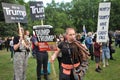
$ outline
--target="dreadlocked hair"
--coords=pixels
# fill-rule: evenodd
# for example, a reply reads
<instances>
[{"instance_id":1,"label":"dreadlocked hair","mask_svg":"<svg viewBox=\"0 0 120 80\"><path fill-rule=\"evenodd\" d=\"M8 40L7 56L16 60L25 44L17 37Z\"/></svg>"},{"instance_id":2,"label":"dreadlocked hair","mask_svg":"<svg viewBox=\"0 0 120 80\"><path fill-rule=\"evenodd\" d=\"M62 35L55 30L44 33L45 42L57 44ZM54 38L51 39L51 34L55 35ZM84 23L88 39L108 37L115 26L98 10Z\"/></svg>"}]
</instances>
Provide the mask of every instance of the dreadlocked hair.
<instances>
[{"instance_id":1,"label":"dreadlocked hair","mask_svg":"<svg viewBox=\"0 0 120 80\"><path fill-rule=\"evenodd\" d=\"M70 46L73 50L72 51L73 55L71 55L74 61L74 59L76 59L80 61L79 59L79 55L80 53L78 47L77 48L76 44L72 43Z\"/></svg>"}]
</instances>

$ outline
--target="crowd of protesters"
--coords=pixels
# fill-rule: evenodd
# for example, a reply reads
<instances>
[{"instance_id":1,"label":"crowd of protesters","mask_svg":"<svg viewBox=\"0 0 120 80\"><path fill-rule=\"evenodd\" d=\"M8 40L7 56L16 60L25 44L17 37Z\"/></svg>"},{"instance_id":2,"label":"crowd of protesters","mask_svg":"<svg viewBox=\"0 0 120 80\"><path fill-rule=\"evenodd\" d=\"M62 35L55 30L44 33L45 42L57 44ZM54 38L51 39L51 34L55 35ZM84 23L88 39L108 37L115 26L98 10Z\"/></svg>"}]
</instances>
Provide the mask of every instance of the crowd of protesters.
<instances>
[{"instance_id":1,"label":"crowd of protesters","mask_svg":"<svg viewBox=\"0 0 120 80\"><path fill-rule=\"evenodd\" d=\"M107 42L97 42L96 39L97 36L96 33L91 32L85 33L87 34L83 33L77 33L76 37L76 41L77 39L80 43L85 44L85 45L89 51L91 60L94 61L95 61L96 68L95 71L99 73L100 73L102 69L101 66L103 67L107 67L109 64L109 60L115 60L113 57L113 53L115 53L114 45L113 44L115 38L115 45L117 48L118 44L120 48L120 39L119 41L120 37L120 31L115 31L117 32L112 33L114 32L109 32L108 34L108 38ZM102 64L100 64L100 61L102 61ZM61 38L61 35L60 36ZM60 60L59 61L60 63Z\"/></svg>"},{"instance_id":2,"label":"crowd of protesters","mask_svg":"<svg viewBox=\"0 0 120 80\"><path fill-rule=\"evenodd\" d=\"M51 62L55 60L56 56L57 57L59 64L59 72L60 70L59 77L60 75L59 80L75 80L74 76L72 72L72 71L69 72L69 76L68 74L69 67L70 69L71 71L73 68L67 66L69 65L73 65L73 64L70 59L71 56L67 56L69 55L72 54L73 60L75 62L75 66L77 63L77 65L81 64L77 59L77 58L74 53L75 52L77 53L76 49L74 48L75 46L76 45L72 44L72 41L76 40L82 44L86 50L90 53L90 60L95 61L95 71L99 73L101 72L103 66L104 67L105 67L109 65L109 60L115 60L113 57L113 53L115 53L114 47L112 46L118 47L118 45L120 49L120 31L116 30L114 33L110 32L108 34L108 38L107 42L97 42L96 39L97 36L96 33L91 32L85 33L84 32L80 33L75 33L75 30L72 28L67 28L66 30L66 34L60 34L57 38L58 51L54 53L52 57L51 58L52 61ZM46 80L50 80L49 79L47 75L48 75L47 69L48 55L46 51L44 52L40 52L37 46L38 46L37 41L35 34L34 33L32 37L31 38L28 30L27 30L24 35L26 36L22 38L10 37L4 39L6 40L2 40L2 38L0 38L0 50L3 50L1 49L6 48L6 51L10 51L11 53L11 61L14 61L14 80L20 79L21 80L26 80L25 71L27 67L27 63L28 55L23 63L25 63L25 65L22 72L20 73L21 68L19 69L18 63L19 63L18 59L24 60L22 57L24 55L21 55L21 58L19 57L21 53L22 54L25 54L26 57L26 52L24 53L25 50L30 54L30 52L32 48L27 46L33 45L32 42L35 44L37 52L33 50L32 51L34 57L36 57L37 63L37 71L36 69L37 75L37 80L41 80L41 66L44 62L43 61L44 56L46 56L45 60L46 64L44 65L47 65L43 67L44 69L44 77ZM26 43L22 46L26 46L22 49L23 51L22 51L19 49L20 45L20 39L22 42L23 38L28 39L26 40L30 45L26 45L28 44L25 42L23 43ZM69 54L69 49L65 47L68 45L68 43L71 51L72 52L73 50L73 53L71 53ZM113 45L113 40L115 40L115 45ZM100 61L102 61L102 68L100 62ZM28 51L27 51L27 47L30 50ZM40 56L43 56L42 59ZM42 54L39 56L38 54ZM46 52L46 55L42 55L45 54ZM20 71L19 72L19 73L16 72ZM33 39L34 37L34 41ZM18 69L17 67L18 65ZM65 67L66 65L67 67ZM80 79L82 80L82 78ZM17 46L19 47L16 47ZM18 58L17 57L18 55Z\"/></svg>"}]
</instances>

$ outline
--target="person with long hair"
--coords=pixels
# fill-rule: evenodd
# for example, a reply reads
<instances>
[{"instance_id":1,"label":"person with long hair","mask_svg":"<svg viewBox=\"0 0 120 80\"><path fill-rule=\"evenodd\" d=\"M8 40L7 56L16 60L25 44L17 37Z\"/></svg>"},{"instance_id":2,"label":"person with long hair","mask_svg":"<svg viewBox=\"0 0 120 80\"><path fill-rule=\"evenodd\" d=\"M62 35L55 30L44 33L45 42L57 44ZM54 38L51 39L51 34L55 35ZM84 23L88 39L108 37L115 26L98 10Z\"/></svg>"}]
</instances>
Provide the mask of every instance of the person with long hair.
<instances>
[{"instance_id":1,"label":"person with long hair","mask_svg":"<svg viewBox=\"0 0 120 80\"><path fill-rule=\"evenodd\" d=\"M18 36L14 37L13 43L14 45L13 44L14 50L14 54L15 52L13 61L14 65L14 80L26 80L26 70L27 66L28 56L29 46L25 40L24 35L24 29L21 27L19 27L18 32Z\"/></svg>"},{"instance_id":2,"label":"person with long hair","mask_svg":"<svg viewBox=\"0 0 120 80\"><path fill-rule=\"evenodd\" d=\"M80 58L79 60L80 57L79 56L80 52L78 46L73 42L78 40L76 40L76 33L74 28L67 28L66 31L65 36L66 40L62 42L58 45L57 51L55 51L55 52L51 57L51 62L53 62L57 56L58 56L61 51L62 55L61 61L60 74L59 78L60 77L59 79L62 80L77 80L76 79L76 77L75 75L74 77L74 71L73 73L74 68L75 68L79 67L81 63L80 62ZM79 79L77 79L78 80L81 80L81 78L79 75Z\"/></svg>"}]
</instances>

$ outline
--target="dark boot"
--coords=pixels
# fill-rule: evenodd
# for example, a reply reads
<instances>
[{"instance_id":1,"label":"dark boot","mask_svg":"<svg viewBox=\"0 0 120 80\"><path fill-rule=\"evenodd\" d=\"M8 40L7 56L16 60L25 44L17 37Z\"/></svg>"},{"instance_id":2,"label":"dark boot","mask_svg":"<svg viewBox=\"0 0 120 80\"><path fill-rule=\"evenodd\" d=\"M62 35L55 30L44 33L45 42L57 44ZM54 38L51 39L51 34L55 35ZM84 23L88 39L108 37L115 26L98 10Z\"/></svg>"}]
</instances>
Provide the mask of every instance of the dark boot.
<instances>
[{"instance_id":1,"label":"dark boot","mask_svg":"<svg viewBox=\"0 0 120 80\"><path fill-rule=\"evenodd\" d=\"M99 67L98 65L98 69L101 70L103 70Z\"/></svg>"},{"instance_id":2,"label":"dark boot","mask_svg":"<svg viewBox=\"0 0 120 80\"><path fill-rule=\"evenodd\" d=\"M37 80L41 80L41 77L40 77L38 78L37 79Z\"/></svg>"},{"instance_id":3,"label":"dark boot","mask_svg":"<svg viewBox=\"0 0 120 80\"><path fill-rule=\"evenodd\" d=\"M100 73L100 70L97 68L94 70L99 73Z\"/></svg>"},{"instance_id":4,"label":"dark boot","mask_svg":"<svg viewBox=\"0 0 120 80\"><path fill-rule=\"evenodd\" d=\"M47 80L49 80L48 75L44 75L44 79Z\"/></svg>"}]
</instances>

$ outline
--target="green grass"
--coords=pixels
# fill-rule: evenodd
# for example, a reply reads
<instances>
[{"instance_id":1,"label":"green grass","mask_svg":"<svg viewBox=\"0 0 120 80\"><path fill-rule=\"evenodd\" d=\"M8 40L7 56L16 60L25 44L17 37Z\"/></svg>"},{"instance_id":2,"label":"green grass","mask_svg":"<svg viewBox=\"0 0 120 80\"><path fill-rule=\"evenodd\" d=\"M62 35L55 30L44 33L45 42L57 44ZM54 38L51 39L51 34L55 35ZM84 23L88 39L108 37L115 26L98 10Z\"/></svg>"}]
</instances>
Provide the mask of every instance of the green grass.
<instances>
[{"instance_id":1,"label":"green grass","mask_svg":"<svg viewBox=\"0 0 120 80\"><path fill-rule=\"evenodd\" d=\"M109 66L105 68L102 67L102 72L100 73L95 72L95 63L94 61L90 61L89 68L87 71L87 73L84 78L84 80L120 80L120 48L117 48L116 51L115 55L114 53L113 56L116 60L115 61L113 60L109 60ZM1 52L0 50L0 80L13 80L13 64L10 60L10 52L6 52L6 50L2 50ZM36 80L36 61L35 59L31 57L30 59L29 57L28 64L27 73L26 77L27 75L27 80ZM54 64L55 69L57 77L56 75L55 77L53 72L52 65L51 63L51 74L49 76L51 80L58 80L58 74L59 72L57 60L56 60Z\"/></svg>"},{"instance_id":2,"label":"green grass","mask_svg":"<svg viewBox=\"0 0 120 80\"><path fill-rule=\"evenodd\" d=\"M117 48L116 51L117 52L113 54L113 57L117 60L109 60L109 66L108 66L104 68L102 66L102 72L100 73L95 72L95 62L91 61L90 62L89 68L86 75L84 80L120 80L120 61L119 63L120 59L120 48Z\"/></svg>"}]
</instances>

